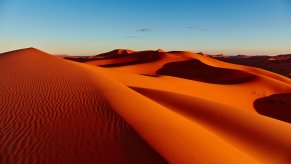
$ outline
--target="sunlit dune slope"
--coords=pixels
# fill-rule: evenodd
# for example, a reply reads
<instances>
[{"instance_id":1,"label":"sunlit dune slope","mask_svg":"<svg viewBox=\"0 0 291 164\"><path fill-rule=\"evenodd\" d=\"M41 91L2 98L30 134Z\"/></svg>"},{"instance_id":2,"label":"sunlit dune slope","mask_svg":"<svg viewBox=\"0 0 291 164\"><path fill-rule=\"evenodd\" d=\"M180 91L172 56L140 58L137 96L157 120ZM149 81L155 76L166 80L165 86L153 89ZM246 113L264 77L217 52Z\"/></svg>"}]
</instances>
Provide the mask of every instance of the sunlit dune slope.
<instances>
[{"instance_id":1,"label":"sunlit dune slope","mask_svg":"<svg viewBox=\"0 0 291 164\"><path fill-rule=\"evenodd\" d=\"M149 88L168 91L192 96L224 104L245 110L255 112L254 106L253 104L256 99L278 93L290 93L290 88L291 80L282 76L266 71L255 68L231 64L223 62L204 56L190 52L155 52L156 56L162 53L163 57L158 60L152 62L133 64L124 66L106 67L106 69L97 68L105 74L119 81L125 85L133 87Z\"/></svg>"},{"instance_id":2,"label":"sunlit dune slope","mask_svg":"<svg viewBox=\"0 0 291 164\"><path fill-rule=\"evenodd\" d=\"M74 62L54 57L44 52L31 48L0 54L0 92L0 117L1 129L0 148L1 160L5 163L10 162L69 163L201 163L242 163L291 164L291 131L289 103L291 90L290 79L264 70L222 62L202 55L189 52L142 51L118 50L92 57L74 58Z\"/></svg>"},{"instance_id":3,"label":"sunlit dune slope","mask_svg":"<svg viewBox=\"0 0 291 164\"><path fill-rule=\"evenodd\" d=\"M185 132L175 128L175 124L182 122L181 116L204 128L205 130L210 131L241 151L255 160L264 163L288 163L290 160L288 153L291 147L289 140L290 136L290 125L286 123L266 117L260 115L254 112L249 112L250 109L242 110L210 101L206 101L195 97L195 92L193 91L193 96L186 96L174 93L175 91L169 92L159 91L169 89L166 85L173 82L177 85L180 81L173 81L167 78L166 83L158 82L157 78L132 74L132 73L117 72L99 68L95 68L91 66L86 66L90 69L94 70L99 73L112 77L125 84L132 82L132 85L143 85L143 88L136 87L132 89L149 98L164 108L169 112L173 110L175 114L181 115L175 119L171 119L170 123L166 122L165 117L159 125L170 124L170 127L151 127L161 130L160 128L167 129L161 132L163 134L170 134L176 136L184 135ZM160 140L159 134L151 134L149 137L148 134L143 132L151 122L146 119L147 113L149 118L154 117L152 122L156 123L158 118L168 115L159 113L157 117L151 114L150 107L146 106L136 99L132 102L133 97L140 97L136 94L132 96L127 95L126 100L122 99L122 95L117 92L114 91L110 92L106 92L109 97L121 97L124 110L117 109L121 115L129 122L132 121L139 133L147 139L149 143L153 143L153 147L167 141L167 146L173 145L177 146L171 141L171 137L167 137L170 141L164 139ZM161 152L165 157L172 156L177 156L180 152L157 147L155 148ZM135 104L145 107L141 109L135 109L132 113L126 109ZM186 139L188 137L183 137L182 143L177 143L181 152L181 145L190 145ZM214 92L219 92L221 97L223 90L218 88L226 85L215 85L216 89L212 88ZM237 92L239 87L245 89L253 85L249 83L242 85L237 85ZM197 142L201 142L198 136L194 134L195 137L189 137ZM235 101L238 103L244 99L232 100L229 96L227 102ZM138 116L138 113L143 115L137 118L129 115L135 112ZM113 107L122 102L110 101ZM204 163L193 157L187 161L193 160L199 163ZM214 155L208 155L214 157L206 162L210 163L217 157ZM160 90L144 89L148 87L156 87ZM274 81L274 85L286 85L283 83L275 84L279 81ZM171 133L176 131L180 131L179 135ZM158 113L158 107L154 107L154 111ZM199 149L201 154L205 153L203 149ZM252 81L252 83L258 83L261 81ZM207 135L195 128L200 133ZM186 135L192 135L188 131ZM139 125L137 124L142 124L141 130ZM208 87L204 85L204 90ZM183 160L188 160L184 156ZM260 80L269 80L261 78ZM179 85L185 85L184 82ZM268 89L268 85L266 85L265 88ZM180 82L185 81L183 78ZM284 89L288 88L287 84ZM209 144L204 144L205 146Z\"/></svg>"},{"instance_id":4,"label":"sunlit dune slope","mask_svg":"<svg viewBox=\"0 0 291 164\"><path fill-rule=\"evenodd\" d=\"M218 135L240 149L245 151L249 154L266 163L285 163L290 160L288 153L290 149L289 135L285 135L290 132L290 125L279 122L287 120L276 118L276 113L286 114L288 118L288 113L283 111L289 111L287 105L281 107L282 112L278 111L274 111L275 115L268 115L268 118L258 114L258 108L254 103L257 99L278 93L291 93L290 79L260 69L231 64L220 62L206 56L189 52L171 52L167 53L163 52L164 58L173 59L168 61L162 60L156 60L154 65L151 63L136 63L129 65L124 65L114 66L106 69L90 67L130 87L139 93L149 98L163 106L175 111L191 119L199 122ZM276 99L275 102L288 101L288 97ZM276 123L281 124L280 126L271 128ZM271 134L269 129L272 129L277 132ZM285 130L279 130L281 126L286 128ZM173 77L160 76L164 74ZM281 120L282 121L274 120L273 118ZM285 143L280 141L286 141ZM174 55L178 58L173 57Z\"/></svg>"},{"instance_id":5,"label":"sunlit dune slope","mask_svg":"<svg viewBox=\"0 0 291 164\"><path fill-rule=\"evenodd\" d=\"M35 49L31 48L7 53L0 55L0 119L1 130L0 145L1 163L165 163L164 159L157 153L144 141L140 137L120 116L113 111L104 98L97 83L99 78L98 75L93 74L79 66L68 62Z\"/></svg>"}]
</instances>

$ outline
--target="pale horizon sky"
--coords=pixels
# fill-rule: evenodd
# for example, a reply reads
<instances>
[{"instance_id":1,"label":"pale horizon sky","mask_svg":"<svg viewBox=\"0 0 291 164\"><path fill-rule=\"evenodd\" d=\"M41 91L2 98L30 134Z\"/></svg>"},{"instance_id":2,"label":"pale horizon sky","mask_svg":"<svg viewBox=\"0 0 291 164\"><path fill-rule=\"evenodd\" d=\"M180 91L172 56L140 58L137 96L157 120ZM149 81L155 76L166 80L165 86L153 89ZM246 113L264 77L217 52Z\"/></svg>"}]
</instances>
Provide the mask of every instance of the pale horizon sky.
<instances>
[{"instance_id":1,"label":"pale horizon sky","mask_svg":"<svg viewBox=\"0 0 291 164\"><path fill-rule=\"evenodd\" d=\"M149 50L163 49L167 51L180 50L199 52L201 51L210 54L217 54L236 55L240 54L253 55L274 55L291 53L291 0L167 0L86 0L0 0L0 53L17 49L32 47L54 54L85 55L94 55L116 49Z\"/></svg>"}]
</instances>

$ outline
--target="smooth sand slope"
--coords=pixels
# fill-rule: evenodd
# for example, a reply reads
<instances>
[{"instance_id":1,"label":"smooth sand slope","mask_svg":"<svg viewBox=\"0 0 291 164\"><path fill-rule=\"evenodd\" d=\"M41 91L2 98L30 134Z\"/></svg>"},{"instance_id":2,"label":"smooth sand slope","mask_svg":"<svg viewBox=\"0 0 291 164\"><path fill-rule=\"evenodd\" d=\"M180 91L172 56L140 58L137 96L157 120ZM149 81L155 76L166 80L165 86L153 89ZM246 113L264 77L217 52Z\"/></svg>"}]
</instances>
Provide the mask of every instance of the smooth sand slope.
<instances>
[{"instance_id":1,"label":"smooth sand slope","mask_svg":"<svg viewBox=\"0 0 291 164\"><path fill-rule=\"evenodd\" d=\"M0 113L1 137L0 143L1 163L13 162L34 163L165 163L257 163L286 164L291 163L291 141L290 106L291 80L282 76L266 71L254 68L225 63L208 57L189 52L144 51L118 50L92 57L79 58L69 61L54 57L35 49L31 48L0 54L0 92ZM78 63L73 61L80 61L84 63Z\"/></svg>"}]
</instances>

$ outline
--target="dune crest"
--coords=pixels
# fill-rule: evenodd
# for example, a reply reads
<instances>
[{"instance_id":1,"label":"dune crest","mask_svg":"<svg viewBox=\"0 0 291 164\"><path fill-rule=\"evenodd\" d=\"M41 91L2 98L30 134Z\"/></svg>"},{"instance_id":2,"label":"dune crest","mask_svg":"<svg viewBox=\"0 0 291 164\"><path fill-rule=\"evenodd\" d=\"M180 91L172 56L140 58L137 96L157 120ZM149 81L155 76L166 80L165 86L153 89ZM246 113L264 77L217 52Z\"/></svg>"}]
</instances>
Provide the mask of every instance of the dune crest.
<instances>
[{"instance_id":1,"label":"dune crest","mask_svg":"<svg viewBox=\"0 0 291 164\"><path fill-rule=\"evenodd\" d=\"M291 147L291 126L289 118L289 110L291 87L291 80L280 75L255 68L222 62L201 54L181 51L166 52L162 50L152 51L134 51L123 49L118 49L98 56L84 57L65 57L65 60L34 48L29 48L0 54L0 118L1 131L0 144L0 163L243 163L256 163L287 164L291 163L290 151Z\"/></svg>"}]
</instances>

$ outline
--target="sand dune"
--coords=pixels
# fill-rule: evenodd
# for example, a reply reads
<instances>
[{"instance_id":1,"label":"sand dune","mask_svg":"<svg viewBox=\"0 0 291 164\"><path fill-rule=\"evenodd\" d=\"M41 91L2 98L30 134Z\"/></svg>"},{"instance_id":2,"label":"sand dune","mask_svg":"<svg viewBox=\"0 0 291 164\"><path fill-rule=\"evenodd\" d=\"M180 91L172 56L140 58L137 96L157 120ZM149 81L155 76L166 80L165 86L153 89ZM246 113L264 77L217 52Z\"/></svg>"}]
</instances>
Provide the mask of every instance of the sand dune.
<instances>
[{"instance_id":1,"label":"sand dune","mask_svg":"<svg viewBox=\"0 0 291 164\"><path fill-rule=\"evenodd\" d=\"M222 68L227 68L232 69L245 71L251 73L256 74L260 76L264 76L269 77L272 79L279 80L288 84L291 84L290 81L290 79L286 77L278 75L279 74L273 73L268 71L253 67L251 67L240 65L228 63L222 61L216 60L210 57L204 55L196 54L192 52L171 52L171 54L175 54L175 55L187 57L195 59L197 59L210 66L212 66Z\"/></svg>"},{"instance_id":2,"label":"sand dune","mask_svg":"<svg viewBox=\"0 0 291 164\"><path fill-rule=\"evenodd\" d=\"M166 63L162 68L157 71L157 74L161 75L165 75L178 77L183 78L204 82L218 84L231 84L242 83L251 80L255 78L255 76L246 72L238 70L223 68L213 67L205 64L198 60L194 59L192 60L185 61Z\"/></svg>"},{"instance_id":3,"label":"sand dune","mask_svg":"<svg viewBox=\"0 0 291 164\"><path fill-rule=\"evenodd\" d=\"M219 60L237 64L239 64L256 67L271 71L285 76L291 78L291 54L285 54L287 55L267 56L246 56L242 55L234 56L210 56L213 57Z\"/></svg>"},{"instance_id":4,"label":"sand dune","mask_svg":"<svg viewBox=\"0 0 291 164\"><path fill-rule=\"evenodd\" d=\"M135 51L131 51L131 53L127 54L119 55L123 53L117 53L120 51L117 50L106 53L100 55L87 58L87 61L83 59L79 60L73 57L72 59L71 57L65 58L70 60L77 61L92 65L114 69L115 70L119 70L127 72L131 72L139 74L150 75L157 75L156 72L160 68L167 63L180 61L191 60L191 58L172 55L161 50L153 51L140 51L142 52Z\"/></svg>"},{"instance_id":5,"label":"sand dune","mask_svg":"<svg viewBox=\"0 0 291 164\"><path fill-rule=\"evenodd\" d=\"M104 99L95 83L97 83L96 79L103 78L91 74L77 65L74 65L63 60L34 49L26 49L0 55L0 71L1 81L0 86L1 90L0 99L1 131L1 163L113 163L165 163L164 159L156 152L144 141L140 137L119 115L115 113Z\"/></svg>"},{"instance_id":6,"label":"sand dune","mask_svg":"<svg viewBox=\"0 0 291 164\"><path fill-rule=\"evenodd\" d=\"M241 150L243 150L250 155L255 156L260 161L264 163L284 163L284 160L291 160L288 156L290 149L290 135L285 136L287 133L291 133L290 127L291 126L285 123L281 123L269 118L266 118L256 114L242 111L238 109L229 107L221 104L192 97L163 91L140 88L132 88L137 92L142 94L164 106L200 124L206 129L210 130L220 137L227 141ZM276 133L269 133L272 131L276 131Z\"/></svg>"},{"instance_id":7,"label":"sand dune","mask_svg":"<svg viewBox=\"0 0 291 164\"><path fill-rule=\"evenodd\" d=\"M290 163L291 140L290 107L291 79L264 70L222 62L206 56L189 52L181 52L147 51L117 50L97 56L87 57L65 57L73 61L62 59L33 48L29 48L0 54L0 123L1 127L0 148L0 163L257 163L286 164Z\"/></svg>"}]
</instances>

